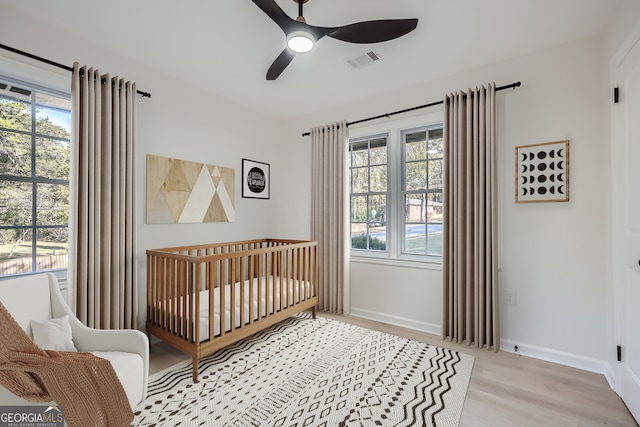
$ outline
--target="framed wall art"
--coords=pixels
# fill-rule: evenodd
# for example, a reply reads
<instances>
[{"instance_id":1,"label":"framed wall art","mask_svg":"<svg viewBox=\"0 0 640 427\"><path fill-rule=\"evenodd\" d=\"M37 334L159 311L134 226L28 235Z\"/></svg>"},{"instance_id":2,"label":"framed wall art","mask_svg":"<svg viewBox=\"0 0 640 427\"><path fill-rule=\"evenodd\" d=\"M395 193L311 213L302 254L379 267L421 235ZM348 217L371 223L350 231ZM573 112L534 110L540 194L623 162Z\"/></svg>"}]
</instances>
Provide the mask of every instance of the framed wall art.
<instances>
[{"instance_id":1,"label":"framed wall art","mask_svg":"<svg viewBox=\"0 0 640 427\"><path fill-rule=\"evenodd\" d=\"M242 159L242 198L270 199L270 165L266 163L246 159Z\"/></svg>"},{"instance_id":2,"label":"framed wall art","mask_svg":"<svg viewBox=\"0 0 640 427\"><path fill-rule=\"evenodd\" d=\"M568 140L515 147L516 164L515 193L516 203L557 202L568 202L570 195L570 175L569 171L570 163L569 159L570 149Z\"/></svg>"},{"instance_id":3,"label":"framed wall art","mask_svg":"<svg viewBox=\"0 0 640 427\"><path fill-rule=\"evenodd\" d=\"M147 187L146 218L148 224L202 223L209 222L233 222L235 218L234 188L235 182L235 169L225 167L152 155L147 155L147 170L146 181Z\"/></svg>"}]
</instances>

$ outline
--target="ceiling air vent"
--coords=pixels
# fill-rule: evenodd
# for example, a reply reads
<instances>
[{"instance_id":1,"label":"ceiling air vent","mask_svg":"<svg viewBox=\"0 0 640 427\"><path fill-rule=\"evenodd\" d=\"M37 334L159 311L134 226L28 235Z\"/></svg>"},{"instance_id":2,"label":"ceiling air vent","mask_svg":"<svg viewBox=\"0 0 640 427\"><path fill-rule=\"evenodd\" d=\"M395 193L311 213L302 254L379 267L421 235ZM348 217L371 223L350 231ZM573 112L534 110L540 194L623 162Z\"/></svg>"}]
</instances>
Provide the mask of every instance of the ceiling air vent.
<instances>
[{"instance_id":1,"label":"ceiling air vent","mask_svg":"<svg viewBox=\"0 0 640 427\"><path fill-rule=\"evenodd\" d=\"M8 85L4 83L2 83L0 81L0 90L4 90L6 89Z\"/></svg>"},{"instance_id":2,"label":"ceiling air vent","mask_svg":"<svg viewBox=\"0 0 640 427\"><path fill-rule=\"evenodd\" d=\"M27 96L31 95L31 91L26 89L24 89L20 88L13 86L9 89L9 91Z\"/></svg>"},{"instance_id":3,"label":"ceiling air vent","mask_svg":"<svg viewBox=\"0 0 640 427\"><path fill-rule=\"evenodd\" d=\"M379 54L374 51L370 51L363 54L345 61L349 67L353 69L357 69L369 64L379 61L381 59Z\"/></svg>"}]
</instances>

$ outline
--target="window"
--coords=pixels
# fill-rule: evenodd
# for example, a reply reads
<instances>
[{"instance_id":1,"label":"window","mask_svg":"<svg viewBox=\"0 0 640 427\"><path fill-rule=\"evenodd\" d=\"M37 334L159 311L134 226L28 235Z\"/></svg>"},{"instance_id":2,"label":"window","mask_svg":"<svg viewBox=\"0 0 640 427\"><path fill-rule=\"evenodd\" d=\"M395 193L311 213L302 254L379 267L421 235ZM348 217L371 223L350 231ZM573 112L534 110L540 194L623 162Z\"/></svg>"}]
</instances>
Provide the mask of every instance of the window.
<instances>
[{"instance_id":1,"label":"window","mask_svg":"<svg viewBox=\"0 0 640 427\"><path fill-rule=\"evenodd\" d=\"M387 136L383 135L350 142L350 178L351 234L352 248L382 251L386 250L386 222L387 188L388 182L387 175Z\"/></svg>"},{"instance_id":2,"label":"window","mask_svg":"<svg viewBox=\"0 0 640 427\"><path fill-rule=\"evenodd\" d=\"M403 253L437 256L442 256L443 172L443 127L435 127L402 132L402 139L404 162L402 186L403 204L405 210L404 221Z\"/></svg>"},{"instance_id":3,"label":"window","mask_svg":"<svg viewBox=\"0 0 640 427\"><path fill-rule=\"evenodd\" d=\"M354 255L384 256L392 258L429 259L439 262L442 255L443 173L443 129L441 123L418 126L402 126L403 122L383 133L373 133L363 136L356 136L350 140L350 160L351 248Z\"/></svg>"},{"instance_id":4,"label":"window","mask_svg":"<svg viewBox=\"0 0 640 427\"><path fill-rule=\"evenodd\" d=\"M0 77L0 276L34 272L66 269L68 264L69 167L70 163L70 100L68 95Z\"/></svg>"}]
</instances>

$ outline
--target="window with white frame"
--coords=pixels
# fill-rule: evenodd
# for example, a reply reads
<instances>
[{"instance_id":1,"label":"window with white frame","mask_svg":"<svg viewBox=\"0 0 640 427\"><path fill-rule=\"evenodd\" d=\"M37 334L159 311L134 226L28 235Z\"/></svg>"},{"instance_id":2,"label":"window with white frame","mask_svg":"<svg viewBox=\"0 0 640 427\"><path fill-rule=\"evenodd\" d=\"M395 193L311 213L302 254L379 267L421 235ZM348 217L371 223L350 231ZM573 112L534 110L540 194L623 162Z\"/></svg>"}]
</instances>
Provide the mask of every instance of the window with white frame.
<instances>
[{"instance_id":1,"label":"window with white frame","mask_svg":"<svg viewBox=\"0 0 640 427\"><path fill-rule=\"evenodd\" d=\"M378 135L376 136L350 141L350 194L351 216L351 236L352 248L357 249L376 251L385 251L387 238L387 216L386 212L388 196L388 186L387 135Z\"/></svg>"},{"instance_id":2,"label":"window with white frame","mask_svg":"<svg viewBox=\"0 0 640 427\"><path fill-rule=\"evenodd\" d=\"M68 264L68 234L71 107L69 95L0 76L0 276L66 269Z\"/></svg>"},{"instance_id":3,"label":"window with white frame","mask_svg":"<svg viewBox=\"0 0 640 427\"><path fill-rule=\"evenodd\" d=\"M421 255L442 256L443 172L443 131L442 126L433 126L414 130L402 131L401 136L403 155L403 172L401 186L402 200L404 209L403 246L403 253Z\"/></svg>"},{"instance_id":4,"label":"window with white frame","mask_svg":"<svg viewBox=\"0 0 640 427\"><path fill-rule=\"evenodd\" d=\"M439 262L442 255L443 169L443 130L441 122L424 125L409 125L400 121L396 126L390 126L383 132L372 132L368 135L353 136L350 140L349 160L350 172L351 244L353 255L381 256L392 258L423 259ZM358 133L367 132L360 129Z\"/></svg>"}]
</instances>

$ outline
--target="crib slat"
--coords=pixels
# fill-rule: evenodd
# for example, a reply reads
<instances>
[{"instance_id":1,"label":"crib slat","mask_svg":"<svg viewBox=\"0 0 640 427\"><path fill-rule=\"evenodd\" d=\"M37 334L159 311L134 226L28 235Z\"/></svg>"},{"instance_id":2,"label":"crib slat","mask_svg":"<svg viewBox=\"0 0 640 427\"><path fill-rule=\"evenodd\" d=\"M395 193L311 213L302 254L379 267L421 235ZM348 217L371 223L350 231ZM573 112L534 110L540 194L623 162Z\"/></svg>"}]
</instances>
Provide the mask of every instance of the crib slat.
<instances>
[{"instance_id":1,"label":"crib slat","mask_svg":"<svg viewBox=\"0 0 640 427\"><path fill-rule=\"evenodd\" d=\"M165 272L167 260L162 258L159 263L158 267L158 271L162 276L162 280L158 281L155 291L157 304L156 305L158 312L158 322L162 327L166 327L168 321L166 311L166 290L165 280L166 274Z\"/></svg>"},{"instance_id":2,"label":"crib slat","mask_svg":"<svg viewBox=\"0 0 640 427\"><path fill-rule=\"evenodd\" d=\"M226 294L225 296L226 288L225 284L227 283L226 276L226 264L227 260L225 260L221 263L220 272L219 299L219 326L220 336L224 336L226 332L225 316L226 300Z\"/></svg>"},{"instance_id":3,"label":"crib slat","mask_svg":"<svg viewBox=\"0 0 640 427\"><path fill-rule=\"evenodd\" d=\"M177 276L179 293L181 300L182 304L181 313L181 318L182 322L181 329L177 331L179 335L183 336L186 341L189 337L188 321L187 316L187 301L186 282L184 279L185 269L184 262L180 261L178 265L178 278Z\"/></svg>"},{"instance_id":4,"label":"crib slat","mask_svg":"<svg viewBox=\"0 0 640 427\"><path fill-rule=\"evenodd\" d=\"M249 299L248 297L249 305L249 319L248 324L251 325L254 321L254 316L256 316L256 311L254 307L255 295L254 287L255 275L254 265L255 257L253 256L249 256L248 259L249 264L248 268L248 272L249 294ZM260 305L260 301L258 298L258 305Z\"/></svg>"},{"instance_id":5,"label":"crib slat","mask_svg":"<svg viewBox=\"0 0 640 427\"><path fill-rule=\"evenodd\" d=\"M282 251L276 251L278 262L278 274L280 290L280 307L279 311L284 309L285 305L286 298L285 277L283 263L284 263L283 256L284 255Z\"/></svg>"},{"instance_id":6,"label":"crib slat","mask_svg":"<svg viewBox=\"0 0 640 427\"><path fill-rule=\"evenodd\" d=\"M154 297L154 288L157 284L158 280L155 274L156 257L152 255L147 255L147 321L153 324L157 323L156 322L156 309Z\"/></svg>"},{"instance_id":7,"label":"crib slat","mask_svg":"<svg viewBox=\"0 0 640 427\"><path fill-rule=\"evenodd\" d=\"M163 259L158 259L156 263L156 274L159 279L155 287L154 292L155 302L154 304L156 309L155 322L162 326L163 317L163 313L161 311L161 290L164 284L165 278L165 265L167 261Z\"/></svg>"},{"instance_id":8,"label":"crib slat","mask_svg":"<svg viewBox=\"0 0 640 427\"><path fill-rule=\"evenodd\" d=\"M263 286L267 286L263 284L263 278L267 275L263 271L263 258L264 254L259 254L261 255L256 255L257 259L257 285L258 299L257 297L258 305L258 315L257 317L258 321L264 317L267 310L268 304L268 296L263 294ZM263 299L265 301L264 308L264 312L262 303Z\"/></svg>"},{"instance_id":9,"label":"crib slat","mask_svg":"<svg viewBox=\"0 0 640 427\"><path fill-rule=\"evenodd\" d=\"M168 308L167 319L168 321L166 326L170 332L177 336L178 322L178 300L177 284L175 275L176 273L176 260L170 259L166 259L165 272L166 277L163 280L163 286L168 288L167 294L169 299L167 304Z\"/></svg>"},{"instance_id":10,"label":"crib slat","mask_svg":"<svg viewBox=\"0 0 640 427\"><path fill-rule=\"evenodd\" d=\"M311 277L310 270L312 255L312 248L305 248L305 273L304 277L305 283L309 283L305 289L305 294L307 299L312 297L312 290L311 281L312 283Z\"/></svg>"},{"instance_id":11,"label":"crib slat","mask_svg":"<svg viewBox=\"0 0 640 427\"><path fill-rule=\"evenodd\" d=\"M214 340L215 330L214 328L215 324L215 319L214 315L215 305L215 283L214 281L217 276L217 269L218 261L213 261L207 263L211 271L211 277L208 283L209 310L208 318L209 320L208 324L209 328L209 340Z\"/></svg>"},{"instance_id":12,"label":"crib slat","mask_svg":"<svg viewBox=\"0 0 640 427\"><path fill-rule=\"evenodd\" d=\"M153 256L147 255L147 284L146 291L147 289L146 296L146 306L147 308L146 313L146 317L148 321L153 319L151 312L153 309L151 302L152 293L151 288L152 290L153 284L157 282L152 275L153 267Z\"/></svg>"},{"instance_id":13,"label":"crib slat","mask_svg":"<svg viewBox=\"0 0 640 427\"><path fill-rule=\"evenodd\" d=\"M184 279L183 277L185 288L185 296L184 298L186 303L185 318L185 323L187 330L186 336L189 342L195 342L193 338L193 330L194 328L191 322L192 318L191 317L192 299L189 276L190 271L188 262L185 261L184 264Z\"/></svg>"},{"instance_id":14,"label":"crib slat","mask_svg":"<svg viewBox=\"0 0 640 427\"><path fill-rule=\"evenodd\" d=\"M229 332L233 332L236 324L236 313L235 309L236 293L236 288L237 278L236 274L237 262L237 258L233 257L234 258L230 258L230 272L231 274L228 282L229 284L230 295L229 304L228 311L229 309Z\"/></svg>"},{"instance_id":15,"label":"crib slat","mask_svg":"<svg viewBox=\"0 0 640 427\"><path fill-rule=\"evenodd\" d=\"M207 251L207 258L209 261L205 262L207 266L208 273L208 277L204 285L205 294L207 301L207 311L206 316L208 320L206 327L208 334L207 340L211 341L214 339L215 331L215 327L214 320L216 299L215 294L219 271L218 270L218 262L210 260L211 255L215 254L215 247L213 250L209 249ZM203 314L199 314L199 316L205 315L204 312Z\"/></svg>"},{"instance_id":16,"label":"crib slat","mask_svg":"<svg viewBox=\"0 0 640 427\"><path fill-rule=\"evenodd\" d=\"M200 342L200 306L200 292L201 269L199 264L192 264L192 273L191 277L192 281L192 295L195 295L194 310L190 315L191 320L191 324L195 324L195 331L194 342Z\"/></svg>"},{"instance_id":17,"label":"crib slat","mask_svg":"<svg viewBox=\"0 0 640 427\"><path fill-rule=\"evenodd\" d=\"M270 256L271 260L271 268L270 272L272 285L271 286L271 296L272 306L269 311L267 315L276 314L277 292L277 287L278 285L276 280L277 274L277 257L275 252L271 252Z\"/></svg>"},{"instance_id":18,"label":"crib slat","mask_svg":"<svg viewBox=\"0 0 640 427\"><path fill-rule=\"evenodd\" d=\"M302 295L303 285L301 276L302 260L301 253L302 249L298 248L295 252L296 252L296 258L294 276L295 280L294 282L296 290L294 305L302 301Z\"/></svg>"},{"instance_id":19,"label":"crib slat","mask_svg":"<svg viewBox=\"0 0 640 427\"><path fill-rule=\"evenodd\" d=\"M298 253L298 249L292 249L291 252L292 259L291 260L291 270L290 279L291 283L290 287L291 291L290 304L291 306L295 305L299 294L299 280L297 280L297 276L298 266L297 267L298 259L297 255Z\"/></svg>"},{"instance_id":20,"label":"crib slat","mask_svg":"<svg viewBox=\"0 0 640 427\"><path fill-rule=\"evenodd\" d=\"M239 276L238 280L239 288L239 318L238 320L239 328L243 327L245 323L245 315L246 311L245 304L245 296L246 292L245 287L245 274L244 270L246 266L245 263L245 257L242 256L238 258L239 264ZM241 252L244 250L241 248ZM235 326L235 323L232 324Z\"/></svg>"}]
</instances>

